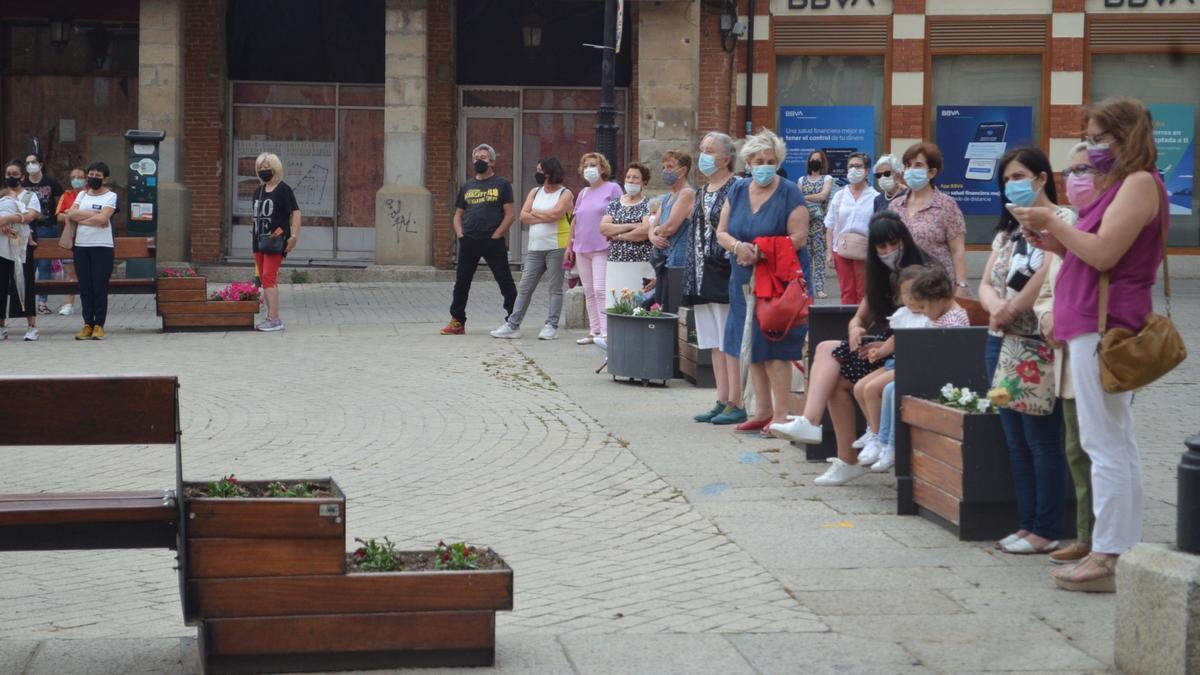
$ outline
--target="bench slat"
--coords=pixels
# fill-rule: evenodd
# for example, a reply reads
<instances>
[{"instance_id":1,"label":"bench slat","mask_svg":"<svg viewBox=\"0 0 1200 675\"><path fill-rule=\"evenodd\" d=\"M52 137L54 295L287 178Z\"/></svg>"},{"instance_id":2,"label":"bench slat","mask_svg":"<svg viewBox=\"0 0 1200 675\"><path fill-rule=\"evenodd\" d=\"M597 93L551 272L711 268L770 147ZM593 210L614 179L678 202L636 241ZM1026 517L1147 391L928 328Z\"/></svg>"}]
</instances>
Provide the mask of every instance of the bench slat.
<instances>
[{"instance_id":1,"label":"bench slat","mask_svg":"<svg viewBox=\"0 0 1200 675\"><path fill-rule=\"evenodd\" d=\"M174 522L179 512L173 499L164 499L162 493L149 493L143 497L112 499L81 499L6 501L0 504L0 526L23 525L37 525L71 523Z\"/></svg>"},{"instance_id":2,"label":"bench slat","mask_svg":"<svg viewBox=\"0 0 1200 675\"><path fill-rule=\"evenodd\" d=\"M22 405L31 410L54 410L69 402L72 420L70 424L46 424L43 417L35 415L13 415L4 420L4 433L0 435L0 446L13 445L35 446L70 445L174 444L176 439L176 400L177 378L173 376L105 376L83 377L7 376L0 379L2 391L19 392Z\"/></svg>"},{"instance_id":3,"label":"bench slat","mask_svg":"<svg viewBox=\"0 0 1200 675\"><path fill-rule=\"evenodd\" d=\"M156 248L155 239L151 237L115 237L114 242L114 258L118 260L154 258L156 254ZM40 241L34 252L35 259L73 259L74 255L73 250L65 249L58 245L58 239L48 239Z\"/></svg>"},{"instance_id":4,"label":"bench slat","mask_svg":"<svg viewBox=\"0 0 1200 675\"><path fill-rule=\"evenodd\" d=\"M156 279L152 278L116 278L109 281L109 292L121 294L154 294L157 288ZM77 281L65 280L36 280L34 289L40 294L52 295L79 294L79 286Z\"/></svg>"}]
</instances>

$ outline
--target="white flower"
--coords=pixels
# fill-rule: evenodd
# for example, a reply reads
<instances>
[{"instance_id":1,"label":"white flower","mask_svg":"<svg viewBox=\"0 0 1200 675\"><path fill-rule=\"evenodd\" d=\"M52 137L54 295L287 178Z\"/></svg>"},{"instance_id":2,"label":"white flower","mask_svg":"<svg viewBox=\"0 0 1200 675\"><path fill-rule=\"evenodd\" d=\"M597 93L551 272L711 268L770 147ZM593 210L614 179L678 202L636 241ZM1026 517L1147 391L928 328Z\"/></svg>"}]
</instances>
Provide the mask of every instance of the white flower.
<instances>
[{"instance_id":1,"label":"white flower","mask_svg":"<svg viewBox=\"0 0 1200 675\"><path fill-rule=\"evenodd\" d=\"M971 406L977 399L976 395L968 390L964 390L961 394L958 400L958 403L963 406Z\"/></svg>"},{"instance_id":2,"label":"white flower","mask_svg":"<svg viewBox=\"0 0 1200 675\"><path fill-rule=\"evenodd\" d=\"M641 307L636 307L633 311L633 316L641 316L646 314L646 310Z\"/></svg>"},{"instance_id":3,"label":"white flower","mask_svg":"<svg viewBox=\"0 0 1200 675\"><path fill-rule=\"evenodd\" d=\"M955 398L957 391L955 387L950 383L946 383L942 388L940 392L943 398L947 399L951 399Z\"/></svg>"},{"instance_id":4,"label":"white flower","mask_svg":"<svg viewBox=\"0 0 1200 675\"><path fill-rule=\"evenodd\" d=\"M989 400L982 398L976 401L976 408L979 413L988 413L991 405Z\"/></svg>"}]
</instances>

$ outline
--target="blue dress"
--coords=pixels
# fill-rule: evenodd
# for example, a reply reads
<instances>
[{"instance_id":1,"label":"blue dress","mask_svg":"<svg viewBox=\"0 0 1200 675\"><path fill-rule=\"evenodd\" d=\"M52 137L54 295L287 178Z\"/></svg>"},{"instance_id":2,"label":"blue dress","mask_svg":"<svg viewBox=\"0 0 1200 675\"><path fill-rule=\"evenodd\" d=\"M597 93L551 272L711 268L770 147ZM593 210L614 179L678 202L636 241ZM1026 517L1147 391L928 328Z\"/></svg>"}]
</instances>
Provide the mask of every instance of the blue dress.
<instances>
[{"instance_id":1,"label":"blue dress","mask_svg":"<svg viewBox=\"0 0 1200 675\"><path fill-rule=\"evenodd\" d=\"M787 217L796 208L805 206L803 195L795 183L779 179L776 190L761 206L757 213L751 213L749 194L750 180L742 180L729 189L728 198L730 208L729 221L729 233L739 241L752 242L755 238L765 236L787 236ZM741 287L753 283L753 268L733 263L730 284L730 309L721 351L737 356L741 353L747 306ZM801 360L808 325L795 326L782 341L769 341L763 336L756 323L752 332L751 363L760 363L773 360ZM811 290L809 258L806 246L797 252L807 284Z\"/></svg>"}]
</instances>

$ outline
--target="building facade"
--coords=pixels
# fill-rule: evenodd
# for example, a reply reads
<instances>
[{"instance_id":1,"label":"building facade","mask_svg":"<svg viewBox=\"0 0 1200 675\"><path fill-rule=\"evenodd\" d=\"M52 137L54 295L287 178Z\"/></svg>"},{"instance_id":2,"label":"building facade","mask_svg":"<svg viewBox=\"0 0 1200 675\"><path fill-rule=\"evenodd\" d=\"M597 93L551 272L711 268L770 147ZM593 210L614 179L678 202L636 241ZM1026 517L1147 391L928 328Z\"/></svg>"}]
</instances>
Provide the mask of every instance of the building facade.
<instances>
[{"instance_id":1,"label":"building facade","mask_svg":"<svg viewBox=\"0 0 1200 675\"><path fill-rule=\"evenodd\" d=\"M37 137L53 176L97 158L114 167L113 183L124 185L125 128L166 130L159 173L159 258L207 263L249 260L248 207L255 185L253 157L266 149L281 155L305 216L304 237L290 262L452 266L455 243L450 225L456 188L468 174L470 148L485 141L499 150L498 171L512 178L519 199L530 187L537 159L554 155L570 170L580 155L593 149L599 87L604 1L490 0L291 0L115 0L102 8L78 0L1 9L0 157L22 156ZM1057 169L1080 134L1082 104L1119 93L1169 107L1182 140L1193 141L1200 90L1200 4L1186 0L625 0L617 66L617 170L636 159L653 165L666 149L694 148L700 134L715 129L739 136L756 127L788 128L792 109L855 110L857 127L876 155L944 134L937 114L971 106L1017 109L1025 121L1008 126L1014 143L1021 123L1028 126L1028 141L1048 151ZM1175 193L1172 246L1200 252L1192 141L1178 161L1176 181L1191 181ZM971 243L983 244L995 216L970 215ZM523 235L514 227L511 259L519 263Z\"/></svg>"}]
</instances>

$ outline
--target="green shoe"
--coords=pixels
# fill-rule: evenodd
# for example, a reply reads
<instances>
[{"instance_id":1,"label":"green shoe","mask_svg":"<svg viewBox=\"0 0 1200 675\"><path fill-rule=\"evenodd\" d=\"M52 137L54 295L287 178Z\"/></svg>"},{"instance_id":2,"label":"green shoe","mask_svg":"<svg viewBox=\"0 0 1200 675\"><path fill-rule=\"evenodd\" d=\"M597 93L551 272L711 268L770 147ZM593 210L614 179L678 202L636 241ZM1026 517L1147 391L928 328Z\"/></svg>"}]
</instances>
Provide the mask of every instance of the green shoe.
<instances>
[{"instance_id":1,"label":"green shoe","mask_svg":"<svg viewBox=\"0 0 1200 675\"><path fill-rule=\"evenodd\" d=\"M709 423L715 417L723 412L727 407L725 403L718 401L712 409L703 413L698 414L693 417L696 422Z\"/></svg>"},{"instance_id":2,"label":"green shoe","mask_svg":"<svg viewBox=\"0 0 1200 675\"><path fill-rule=\"evenodd\" d=\"M727 406L721 413L713 417L710 422L715 425L720 425L739 424L747 421L747 414L744 409L733 406Z\"/></svg>"}]
</instances>

